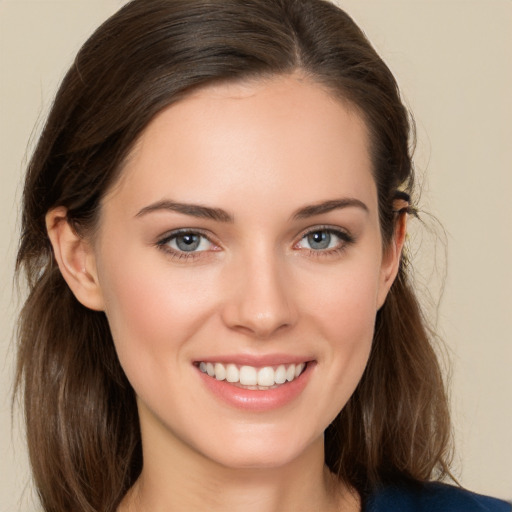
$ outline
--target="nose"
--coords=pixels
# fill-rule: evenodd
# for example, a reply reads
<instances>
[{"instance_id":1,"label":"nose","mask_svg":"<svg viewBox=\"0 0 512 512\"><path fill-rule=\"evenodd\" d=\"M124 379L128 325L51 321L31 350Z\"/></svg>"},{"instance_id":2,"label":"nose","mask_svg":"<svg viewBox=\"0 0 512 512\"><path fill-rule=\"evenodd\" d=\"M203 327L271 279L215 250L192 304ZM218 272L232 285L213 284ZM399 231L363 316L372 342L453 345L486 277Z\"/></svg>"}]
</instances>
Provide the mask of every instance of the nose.
<instances>
[{"instance_id":1,"label":"nose","mask_svg":"<svg viewBox=\"0 0 512 512\"><path fill-rule=\"evenodd\" d=\"M230 328L244 333L258 339L266 339L277 333L293 326L297 320L297 310L293 301L293 288L291 280L287 278L283 262L279 263L275 257L256 257L253 253L253 257L243 258L229 270L228 298L224 304L222 314L224 323Z\"/></svg>"}]
</instances>

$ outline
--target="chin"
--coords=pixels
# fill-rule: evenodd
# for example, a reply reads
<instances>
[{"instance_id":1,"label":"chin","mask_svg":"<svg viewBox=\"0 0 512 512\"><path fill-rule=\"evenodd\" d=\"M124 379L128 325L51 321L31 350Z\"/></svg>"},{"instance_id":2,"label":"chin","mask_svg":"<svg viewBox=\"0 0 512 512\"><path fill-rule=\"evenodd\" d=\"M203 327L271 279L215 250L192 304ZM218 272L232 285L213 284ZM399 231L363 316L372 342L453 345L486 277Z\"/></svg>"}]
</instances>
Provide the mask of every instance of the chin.
<instances>
[{"instance_id":1,"label":"chin","mask_svg":"<svg viewBox=\"0 0 512 512\"><path fill-rule=\"evenodd\" d=\"M295 439L292 432L288 432L284 435L273 435L267 431L263 436L260 432L255 436L248 435L236 436L229 436L230 440L223 445L220 443L211 445L202 453L215 462L227 468L238 469L271 469L284 467L304 457L309 458L311 453L323 453L323 433L316 439ZM222 448L217 451L217 447Z\"/></svg>"}]
</instances>

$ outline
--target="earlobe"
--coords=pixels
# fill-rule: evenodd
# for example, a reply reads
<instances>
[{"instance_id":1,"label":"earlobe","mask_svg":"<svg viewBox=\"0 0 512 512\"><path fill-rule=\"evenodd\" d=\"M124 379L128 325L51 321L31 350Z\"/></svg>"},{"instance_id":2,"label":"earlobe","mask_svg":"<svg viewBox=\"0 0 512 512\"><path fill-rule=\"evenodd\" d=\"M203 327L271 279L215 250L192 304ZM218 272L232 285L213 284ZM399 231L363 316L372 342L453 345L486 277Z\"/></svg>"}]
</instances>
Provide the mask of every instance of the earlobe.
<instances>
[{"instance_id":1,"label":"earlobe","mask_svg":"<svg viewBox=\"0 0 512 512\"><path fill-rule=\"evenodd\" d=\"M407 231L407 216L405 212L400 212L396 221L394 234L390 244L386 249L383 258L381 269L381 273L379 289L377 301L377 309L380 309L384 303L388 293L398 273L402 253Z\"/></svg>"},{"instance_id":2,"label":"earlobe","mask_svg":"<svg viewBox=\"0 0 512 512\"><path fill-rule=\"evenodd\" d=\"M60 272L78 301L88 308L99 311L104 309L103 299L98 280L95 257L92 246L87 240L80 236L70 224L67 217L67 209L63 207L58 207L49 211L46 216L46 227Z\"/></svg>"}]
</instances>

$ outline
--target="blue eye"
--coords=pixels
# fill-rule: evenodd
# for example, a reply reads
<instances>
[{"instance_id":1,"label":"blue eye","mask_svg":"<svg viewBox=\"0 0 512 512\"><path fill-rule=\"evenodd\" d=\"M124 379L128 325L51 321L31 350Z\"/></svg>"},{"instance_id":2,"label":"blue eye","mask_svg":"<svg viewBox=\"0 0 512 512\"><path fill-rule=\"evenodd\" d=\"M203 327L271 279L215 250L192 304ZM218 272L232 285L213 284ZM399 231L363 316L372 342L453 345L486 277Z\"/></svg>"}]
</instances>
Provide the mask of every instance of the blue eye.
<instances>
[{"instance_id":1,"label":"blue eye","mask_svg":"<svg viewBox=\"0 0 512 512\"><path fill-rule=\"evenodd\" d=\"M305 234L297 245L298 248L316 251L325 251L342 248L344 245L353 241L352 237L345 233L340 231L324 228L326 229L316 229Z\"/></svg>"},{"instance_id":2,"label":"blue eye","mask_svg":"<svg viewBox=\"0 0 512 512\"><path fill-rule=\"evenodd\" d=\"M211 249L212 243L202 234L195 232L179 232L172 235L161 241L158 245L165 246L174 251L184 253L189 253L206 251Z\"/></svg>"},{"instance_id":3,"label":"blue eye","mask_svg":"<svg viewBox=\"0 0 512 512\"><path fill-rule=\"evenodd\" d=\"M327 249L330 247L333 237L331 233L324 231L319 231L317 232L311 233L306 236L307 243L309 244L310 248L317 250L322 250Z\"/></svg>"}]
</instances>

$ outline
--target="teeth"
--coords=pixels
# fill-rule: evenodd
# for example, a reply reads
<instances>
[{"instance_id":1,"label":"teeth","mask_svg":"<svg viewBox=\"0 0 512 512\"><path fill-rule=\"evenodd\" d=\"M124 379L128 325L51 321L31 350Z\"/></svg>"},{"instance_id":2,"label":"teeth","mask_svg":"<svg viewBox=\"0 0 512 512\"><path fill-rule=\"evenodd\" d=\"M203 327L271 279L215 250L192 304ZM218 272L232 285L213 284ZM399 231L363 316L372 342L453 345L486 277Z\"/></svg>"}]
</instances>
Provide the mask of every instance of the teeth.
<instances>
[{"instance_id":1,"label":"teeth","mask_svg":"<svg viewBox=\"0 0 512 512\"><path fill-rule=\"evenodd\" d=\"M249 386L257 384L257 371L254 367L246 366L242 366L240 369L240 374L239 381L240 379L240 384Z\"/></svg>"},{"instance_id":2,"label":"teeth","mask_svg":"<svg viewBox=\"0 0 512 512\"><path fill-rule=\"evenodd\" d=\"M280 365L276 370L274 375L274 379L276 384L283 384L286 380L286 369L284 365Z\"/></svg>"},{"instance_id":3,"label":"teeth","mask_svg":"<svg viewBox=\"0 0 512 512\"><path fill-rule=\"evenodd\" d=\"M217 363L214 365L215 377L218 380L224 380L226 377L226 368L221 363Z\"/></svg>"},{"instance_id":4,"label":"teeth","mask_svg":"<svg viewBox=\"0 0 512 512\"><path fill-rule=\"evenodd\" d=\"M234 383L239 382L239 371L235 364L228 364L226 368L226 380L231 383Z\"/></svg>"},{"instance_id":5,"label":"teeth","mask_svg":"<svg viewBox=\"0 0 512 512\"><path fill-rule=\"evenodd\" d=\"M293 381L296 378L302 373L307 363L284 365L280 365L274 368L270 366L259 368L245 365L238 368L235 364L211 363L199 362L199 370L218 380L225 380L231 383L238 383L251 389L268 389L274 386Z\"/></svg>"},{"instance_id":6,"label":"teeth","mask_svg":"<svg viewBox=\"0 0 512 512\"><path fill-rule=\"evenodd\" d=\"M268 387L275 384L275 379L274 375L275 373L272 367L265 367L258 370L257 377L257 382L258 386L264 386Z\"/></svg>"}]
</instances>

